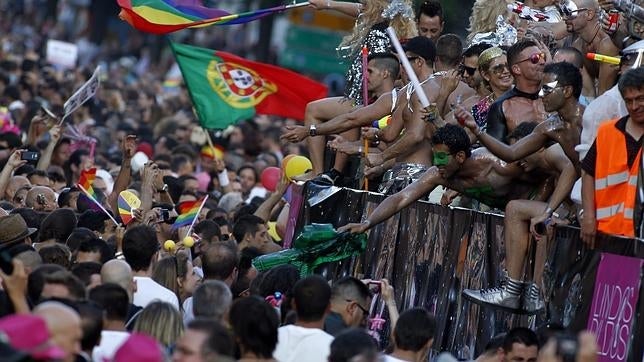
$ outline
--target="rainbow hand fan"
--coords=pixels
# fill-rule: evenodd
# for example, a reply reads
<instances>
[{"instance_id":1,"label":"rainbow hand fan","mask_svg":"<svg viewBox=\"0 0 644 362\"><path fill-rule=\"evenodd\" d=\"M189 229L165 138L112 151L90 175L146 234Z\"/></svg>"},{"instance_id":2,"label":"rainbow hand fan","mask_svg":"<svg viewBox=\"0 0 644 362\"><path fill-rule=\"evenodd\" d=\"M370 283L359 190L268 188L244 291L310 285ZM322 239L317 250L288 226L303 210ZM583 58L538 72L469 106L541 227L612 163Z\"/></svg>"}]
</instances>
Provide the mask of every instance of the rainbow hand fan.
<instances>
[{"instance_id":1,"label":"rainbow hand fan","mask_svg":"<svg viewBox=\"0 0 644 362\"><path fill-rule=\"evenodd\" d=\"M129 191L125 190L120 193L118 199L118 210L122 220L125 225L127 225L134 219L133 213L134 209L140 208L141 203L140 199L133 193Z\"/></svg>"}]
</instances>

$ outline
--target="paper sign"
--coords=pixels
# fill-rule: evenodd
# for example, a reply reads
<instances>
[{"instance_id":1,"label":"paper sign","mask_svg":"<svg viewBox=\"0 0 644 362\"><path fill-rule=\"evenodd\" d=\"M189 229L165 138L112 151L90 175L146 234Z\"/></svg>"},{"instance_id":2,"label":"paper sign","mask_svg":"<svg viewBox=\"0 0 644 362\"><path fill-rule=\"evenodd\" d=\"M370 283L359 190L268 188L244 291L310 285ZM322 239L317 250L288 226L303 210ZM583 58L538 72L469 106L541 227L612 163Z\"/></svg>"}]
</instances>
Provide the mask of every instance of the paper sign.
<instances>
[{"instance_id":1,"label":"paper sign","mask_svg":"<svg viewBox=\"0 0 644 362\"><path fill-rule=\"evenodd\" d=\"M644 260L636 258L603 253L598 267L593 296L592 304L587 326L588 330L596 335L598 346L598 361L602 362L609 361L626 361L633 339L638 299L640 292L641 277Z\"/></svg>"},{"instance_id":2,"label":"paper sign","mask_svg":"<svg viewBox=\"0 0 644 362\"><path fill-rule=\"evenodd\" d=\"M48 40L46 47L46 61L51 64L66 68L75 68L78 56L78 48L76 44L55 40Z\"/></svg>"},{"instance_id":3,"label":"paper sign","mask_svg":"<svg viewBox=\"0 0 644 362\"><path fill-rule=\"evenodd\" d=\"M65 102L64 107L64 114L63 119L68 116L76 110L83 104L94 96L100 84L99 75L100 70L100 66L98 66L89 80L84 84Z\"/></svg>"}]
</instances>

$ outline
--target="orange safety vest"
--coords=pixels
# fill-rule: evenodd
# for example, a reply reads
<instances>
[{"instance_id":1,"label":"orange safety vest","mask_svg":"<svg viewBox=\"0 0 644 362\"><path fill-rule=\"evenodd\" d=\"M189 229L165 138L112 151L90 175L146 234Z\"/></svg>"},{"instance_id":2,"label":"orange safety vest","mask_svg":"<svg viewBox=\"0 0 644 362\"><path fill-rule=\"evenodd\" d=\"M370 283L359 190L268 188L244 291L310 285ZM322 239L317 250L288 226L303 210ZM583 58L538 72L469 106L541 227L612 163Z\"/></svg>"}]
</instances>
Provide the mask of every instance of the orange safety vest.
<instances>
[{"instance_id":1,"label":"orange safety vest","mask_svg":"<svg viewBox=\"0 0 644 362\"><path fill-rule=\"evenodd\" d=\"M638 172L642 150L640 149L633 166L629 169L625 134L615 127L619 119L614 119L601 124L597 131L596 144L597 153L595 175L595 202L597 226L597 230L606 233L634 237L634 229L633 218L636 196Z\"/></svg>"}]
</instances>

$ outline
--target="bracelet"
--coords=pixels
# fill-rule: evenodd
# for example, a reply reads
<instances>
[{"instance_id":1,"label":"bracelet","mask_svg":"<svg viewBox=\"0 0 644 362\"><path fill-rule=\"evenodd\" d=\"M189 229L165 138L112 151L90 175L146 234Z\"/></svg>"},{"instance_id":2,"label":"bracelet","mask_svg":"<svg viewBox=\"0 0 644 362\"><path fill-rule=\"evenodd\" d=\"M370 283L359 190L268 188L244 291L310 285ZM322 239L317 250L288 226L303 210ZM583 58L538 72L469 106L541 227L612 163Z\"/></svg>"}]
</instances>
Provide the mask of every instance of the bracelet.
<instances>
[{"instance_id":1,"label":"bracelet","mask_svg":"<svg viewBox=\"0 0 644 362\"><path fill-rule=\"evenodd\" d=\"M118 252L116 253L115 254L115 258L120 260L124 260L125 258L123 252Z\"/></svg>"},{"instance_id":2,"label":"bracelet","mask_svg":"<svg viewBox=\"0 0 644 362\"><path fill-rule=\"evenodd\" d=\"M360 146L358 148L358 153L361 154L363 153L363 148L364 147Z\"/></svg>"},{"instance_id":3,"label":"bracelet","mask_svg":"<svg viewBox=\"0 0 644 362\"><path fill-rule=\"evenodd\" d=\"M546 215L547 213L549 217L550 216L552 215L554 210L550 207L548 206L544 212Z\"/></svg>"}]
</instances>

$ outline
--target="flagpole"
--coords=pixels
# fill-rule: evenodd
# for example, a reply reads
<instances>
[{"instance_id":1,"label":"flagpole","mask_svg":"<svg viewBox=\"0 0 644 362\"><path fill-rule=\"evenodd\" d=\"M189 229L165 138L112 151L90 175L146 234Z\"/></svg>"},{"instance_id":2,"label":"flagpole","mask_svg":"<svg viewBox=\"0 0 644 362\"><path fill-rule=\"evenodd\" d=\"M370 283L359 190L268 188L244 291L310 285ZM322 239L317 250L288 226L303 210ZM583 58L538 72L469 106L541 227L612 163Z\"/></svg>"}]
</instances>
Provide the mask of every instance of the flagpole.
<instances>
[{"instance_id":1,"label":"flagpole","mask_svg":"<svg viewBox=\"0 0 644 362\"><path fill-rule=\"evenodd\" d=\"M209 195L206 195L200 206L194 219L193 219L191 224L186 235L186 236L190 236L192 229L195 223L198 218L201 211L209 197Z\"/></svg>"},{"instance_id":2,"label":"flagpole","mask_svg":"<svg viewBox=\"0 0 644 362\"><path fill-rule=\"evenodd\" d=\"M363 105L365 108L368 104L368 53L368 49L366 46L362 48L362 61L363 93ZM366 169L366 161L369 151L369 141L365 136L364 141L364 155L365 161L364 165ZM364 174L364 190L367 191L369 190L369 184L368 177Z\"/></svg>"},{"instance_id":3,"label":"flagpole","mask_svg":"<svg viewBox=\"0 0 644 362\"><path fill-rule=\"evenodd\" d=\"M90 200L102 210L112 221L116 226L120 226L120 225L110 214L90 193L80 184L76 184Z\"/></svg>"},{"instance_id":4,"label":"flagpole","mask_svg":"<svg viewBox=\"0 0 644 362\"><path fill-rule=\"evenodd\" d=\"M230 20L234 20L241 17L249 15L269 14L293 9L309 5L310 3L308 1L300 3L283 6L279 6L265 9L262 9L235 14L232 14L210 19L203 20L194 22L189 28L204 25L216 23L221 22L225 22Z\"/></svg>"}]
</instances>

